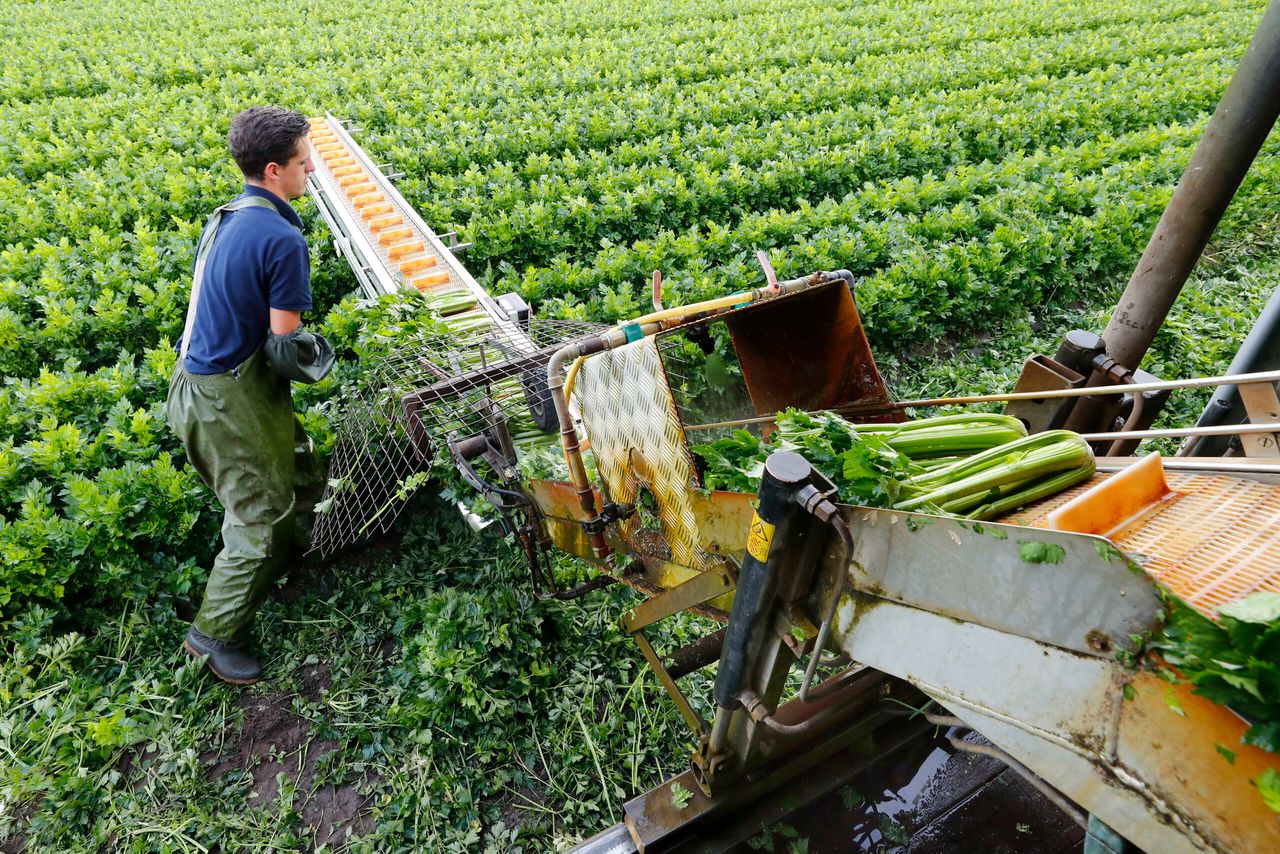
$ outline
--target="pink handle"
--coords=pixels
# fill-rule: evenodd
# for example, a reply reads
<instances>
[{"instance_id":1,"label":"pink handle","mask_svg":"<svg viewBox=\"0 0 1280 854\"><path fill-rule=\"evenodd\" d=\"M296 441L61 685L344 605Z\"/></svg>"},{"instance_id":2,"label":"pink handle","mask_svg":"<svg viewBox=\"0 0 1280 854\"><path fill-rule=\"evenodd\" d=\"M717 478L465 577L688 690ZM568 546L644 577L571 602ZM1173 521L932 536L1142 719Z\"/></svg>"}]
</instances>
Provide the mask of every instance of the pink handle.
<instances>
[{"instance_id":1,"label":"pink handle","mask_svg":"<svg viewBox=\"0 0 1280 854\"><path fill-rule=\"evenodd\" d=\"M763 250L757 250L757 258L763 269L770 293L778 293L780 289L776 275L772 267L766 254Z\"/></svg>"}]
</instances>

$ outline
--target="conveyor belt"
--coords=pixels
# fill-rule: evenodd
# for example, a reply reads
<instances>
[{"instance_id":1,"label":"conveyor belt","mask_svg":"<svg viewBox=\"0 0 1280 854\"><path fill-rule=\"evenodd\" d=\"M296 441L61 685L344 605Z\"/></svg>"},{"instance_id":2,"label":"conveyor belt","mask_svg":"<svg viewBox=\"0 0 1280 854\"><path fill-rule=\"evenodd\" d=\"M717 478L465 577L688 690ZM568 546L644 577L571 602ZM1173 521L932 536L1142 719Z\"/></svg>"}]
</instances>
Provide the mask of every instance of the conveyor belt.
<instances>
[{"instance_id":1,"label":"conveyor belt","mask_svg":"<svg viewBox=\"0 0 1280 854\"><path fill-rule=\"evenodd\" d=\"M1280 592L1280 486L1237 477L1169 472L1165 476L1174 493L1110 538L1117 547L1139 560L1146 572L1164 584L1186 602L1212 618L1223 605L1255 591ZM1101 472L1087 482L1001 521L1043 528L1046 515L1112 475Z\"/></svg>"},{"instance_id":2,"label":"conveyor belt","mask_svg":"<svg viewBox=\"0 0 1280 854\"><path fill-rule=\"evenodd\" d=\"M450 248L424 221L399 192L385 172L363 151L340 121L327 113L325 117L311 119L311 140L316 168L309 178L308 189L335 236L335 247L349 262L370 299L408 286L433 295L463 291L471 293L478 301L478 309L500 323L507 321L506 315L460 263Z\"/></svg>"}]
</instances>

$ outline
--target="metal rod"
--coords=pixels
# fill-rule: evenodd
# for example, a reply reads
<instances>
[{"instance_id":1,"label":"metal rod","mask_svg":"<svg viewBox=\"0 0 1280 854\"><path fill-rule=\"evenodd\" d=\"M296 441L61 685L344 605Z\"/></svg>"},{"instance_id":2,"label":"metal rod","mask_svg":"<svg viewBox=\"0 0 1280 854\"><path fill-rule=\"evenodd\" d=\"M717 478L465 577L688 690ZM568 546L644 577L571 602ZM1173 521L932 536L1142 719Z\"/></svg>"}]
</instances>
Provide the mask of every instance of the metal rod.
<instances>
[{"instance_id":1,"label":"metal rod","mask_svg":"<svg viewBox=\"0 0 1280 854\"><path fill-rule=\"evenodd\" d=\"M992 757L1003 763L1019 775L1055 805L1074 822L1082 828L1087 827L1088 818L1076 808L1075 804L1007 753L993 746L967 742L952 736L947 739L956 749L964 752Z\"/></svg>"},{"instance_id":2,"label":"metal rod","mask_svg":"<svg viewBox=\"0 0 1280 854\"><path fill-rule=\"evenodd\" d=\"M847 713L847 707L839 703L834 703L823 708L810 717L796 724L785 724L776 720L754 691L743 691L739 699L754 721L765 726L777 734L787 736L799 736L825 724L842 713Z\"/></svg>"},{"instance_id":3,"label":"metal rod","mask_svg":"<svg viewBox=\"0 0 1280 854\"><path fill-rule=\"evenodd\" d=\"M1087 818L1077 809L1076 805L1026 767L1006 752L992 745L967 742L950 734L947 739L956 749L964 752L991 757L1003 763L1021 776L1079 825L1084 828L1087 824ZM929 722L936 725L968 730L972 730L971 726L957 717L932 713L925 713L924 717Z\"/></svg>"},{"instance_id":4,"label":"metal rod","mask_svg":"<svg viewBox=\"0 0 1280 854\"><path fill-rule=\"evenodd\" d=\"M1232 425L1213 427L1196 427L1161 429L1138 431L1120 431L1079 434L1087 441L1097 441L1123 439L1173 438L1187 436L1222 436L1267 433L1280 433L1280 423L1264 423L1260 424Z\"/></svg>"},{"instance_id":5,"label":"metal rod","mask_svg":"<svg viewBox=\"0 0 1280 854\"><path fill-rule=\"evenodd\" d=\"M847 572L842 571L827 609L805 671L799 695L802 701L808 700L810 695L810 687L820 660L824 651L831 627L834 622L836 609L847 587ZM851 532L847 523L841 515L831 516L830 523L838 535L839 549L837 566L845 567L854 556L854 545Z\"/></svg>"},{"instance_id":6,"label":"metal rod","mask_svg":"<svg viewBox=\"0 0 1280 854\"><path fill-rule=\"evenodd\" d=\"M1130 384L1090 388L1086 387L1027 392L1020 392L940 398L931 398L870 404L855 404L833 407L832 411L842 414L870 414L901 409L1020 400L1039 400L1057 398L1080 397L1109 394L1140 394L1144 392L1208 387L1226 384L1240 384L1252 382L1280 382L1280 370L1247 374ZM757 417L686 426L685 431L711 429L747 425L775 420L781 412Z\"/></svg>"},{"instance_id":7,"label":"metal rod","mask_svg":"<svg viewBox=\"0 0 1280 854\"><path fill-rule=\"evenodd\" d=\"M1124 366L1137 368L1280 114L1280 2L1272 0L1263 14L1256 31L1213 114L1102 335L1108 356Z\"/></svg>"},{"instance_id":8,"label":"metal rod","mask_svg":"<svg viewBox=\"0 0 1280 854\"><path fill-rule=\"evenodd\" d=\"M1162 465L1165 470L1176 471L1223 472L1280 475L1280 458L1190 458L1163 458ZM1097 463L1097 471L1102 472L1113 472L1120 471L1137 462L1140 458L1100 458ZM1266 459L1275 460L1265 463Z\"/></svg>"},{"instance_id":9,"label":"metal rod","mask_svg":"<svg viewBox=\"0 0 1280 854\"><path fill-rule=\"evenodd\" d=\"M694 642L671 653L669 661L664 665L673 679L678 679L719 660L723 646L726 629L721 629L714 633L705 636Z\"/></svg>"},{"instance_id":10,"label":"metal rod","mask_svg":"<svg viewBox=\"0 0 1280 854\"><path fill-rule=\"evenodd\" d=\"M1136 426L1141 418L1145 403L1145 394L1133 394L1132 399L1132 407L1129 415L1121 427L1121 434L1131 434L1136 432ZM1132 442L1113 441L1106 450L1104 456L1117 456L1124 445L1133 445ZM1135 383L1130 374L1126 380L1126 384L1131 386Z\"/></svg>"}]
</instances>

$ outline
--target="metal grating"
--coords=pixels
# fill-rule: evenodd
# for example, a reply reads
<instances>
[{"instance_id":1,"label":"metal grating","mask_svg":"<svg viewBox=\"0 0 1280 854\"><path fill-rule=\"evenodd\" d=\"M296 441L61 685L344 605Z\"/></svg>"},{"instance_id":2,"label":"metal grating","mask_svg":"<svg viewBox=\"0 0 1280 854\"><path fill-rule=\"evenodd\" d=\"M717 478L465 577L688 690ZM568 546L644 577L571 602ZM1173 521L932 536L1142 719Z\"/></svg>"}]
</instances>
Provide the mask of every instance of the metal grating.
<instances>
[{"instance_id":1,"label":"metal grating","mask_svg":"<svg viewBox=\"0 0 1280 854\"><path fill-rule=\"evenodd\" d=\"M1220 606L1256 591L1280 592L1280 486L1230 476L1191 474L1167 471L1166 478L1176 496L1112 538L1115 545L1141 562L1143 569L1201 612L1213 617ZM1098 473L1092 480L1000 521L1039 527L1048 513L1111 475Z\"/></svg>"},{"instance_id":2,"label":"metal grating","mask_svg":"<svg viewBox=\"0 0 1280 854\"><path fill-rule=\"evenodd\" d=\"M334 118L311 118L311 133L316 169L308 181L323 211L327 211L335 232L359 242L361 258L350 258L360 277L362 264L376 264L381 271L366 270L383 285L380 290L389 292L400 286L409 286L432 294L477 289L469 286L460 266L439 240L391 185L386 176Z\"/></svg>"},{"instance_id":3,"label":"metal grating","mask_svg":"<svg viewBox=\"0 0 1280 854\"><path fill-rule=\"evenodd\" d=\"M674 563L705 571L715 562L698 544L698 522L689 494L698 487L698 478L655 339L646 338L588 358L583 364L577 383L576 393L601 476L612 502L637 503L641 488L648 489L656 502L664 540L670 546Z\"/></svg>"},{"instance_id":4,"label":"metal grating","mask_svg":"<svg viewBox=\"0 0 1280 854\"><path fill-rule=\"evenodd\" d=\"M344 401L329 471L329 480L313 532L311 553L325 558L343 548L387 532L405 504L401 489L406 479L421 472L452 470L452 464L443 439L468 439L503 422L513 433L534 428L529 403L549 405L546 394L546 365L553 352L564 344L600 331L604 327L586 323L534 319L526 328L499 322L467 333L423 336L407 341L393 354L374 364L361 385Z\"/></svg>"},{"instance_id":5,"label":"metal grating","mask_svg":"<svg viewBox=\"0 0 1280 854\"><path fill-rule=\"evenodd\" d=\"M760 414L753 407L736 352L727 335L727 328L721 323L706 326L679 329L656 336L658 351L680 422L686 429L701 424L752 418ZM762 425L749 424L744 426L696 430L689 432L689 440L694 443L708 443L724 437L739 429L761 435Z\"/></svg>"}]
</instances>

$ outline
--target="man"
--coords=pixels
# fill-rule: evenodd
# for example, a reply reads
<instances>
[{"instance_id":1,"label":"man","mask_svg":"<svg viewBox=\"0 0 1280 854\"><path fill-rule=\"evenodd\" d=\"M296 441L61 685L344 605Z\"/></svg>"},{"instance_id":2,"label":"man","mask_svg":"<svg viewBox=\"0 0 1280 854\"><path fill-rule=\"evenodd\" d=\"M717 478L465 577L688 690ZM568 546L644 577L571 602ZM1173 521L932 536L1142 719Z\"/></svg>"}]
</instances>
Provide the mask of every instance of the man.
<instances>
[{"instance_id":1,"label":"man","mask_svg":"<svg viewBox=\"0 0 1280 854\"><path fill-rule=\"evenodd\" d=\"M313 336L301 326L301 313L312 308L308 252L301 220L287 202L303 194L312 165L307 120L297 112L271 107L254 107L233 118L228 146L245 179L244 192L212 216L198 246L189 314L166 404L170 424L183 442L191 464L224 507L223 547L214 562L200 609L183 644L189 654L204 657L215 676L234 684L252 684L262 677L262 668L246 645L256 611L281 572L282 560L295 541L295 507L315 498L323 476L311 452L311 443L293 411L289 377L314 382L332 366L332 353L320 336Z\"/></svg>"}]
</instances>

